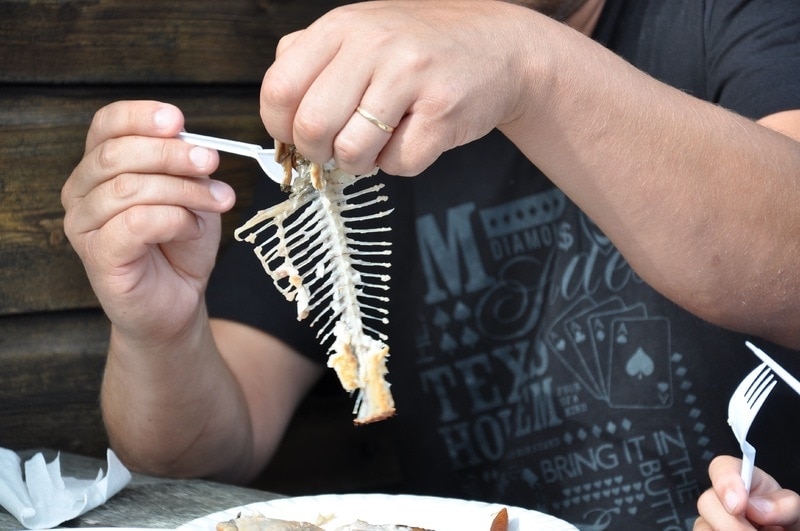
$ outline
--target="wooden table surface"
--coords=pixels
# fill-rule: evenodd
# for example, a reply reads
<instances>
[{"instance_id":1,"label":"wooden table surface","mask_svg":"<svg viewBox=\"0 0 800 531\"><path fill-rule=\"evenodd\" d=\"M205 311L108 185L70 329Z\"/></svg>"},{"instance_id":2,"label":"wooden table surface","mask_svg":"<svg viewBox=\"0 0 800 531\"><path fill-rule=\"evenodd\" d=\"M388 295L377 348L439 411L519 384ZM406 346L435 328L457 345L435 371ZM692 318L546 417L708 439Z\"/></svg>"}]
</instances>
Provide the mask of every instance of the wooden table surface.
<instances>
[{"instance_id":1,"label":"wooden table surface","mask_svg":"<svg viewBox=\"0 0 800 531\"><path fill-rule=\"evenodd\" d=\"M79 528L106 527L165 528L172 529L197 518L225 509L257 502L273 500L282 496L273 493L202 480L182 480L158 478L134 473L131 482L117 494L104 504L73 520L63 523L61 527ZM60 457L62 476L90 479L96 478L99 469L107 470L106 461L62 452ZM0 506L0 530L23 529L20 523ZM57 452L42 449L47 462L51 461ZM27 459L33 452L19 452L22 458Z\"/></svg>"}]
</instances>

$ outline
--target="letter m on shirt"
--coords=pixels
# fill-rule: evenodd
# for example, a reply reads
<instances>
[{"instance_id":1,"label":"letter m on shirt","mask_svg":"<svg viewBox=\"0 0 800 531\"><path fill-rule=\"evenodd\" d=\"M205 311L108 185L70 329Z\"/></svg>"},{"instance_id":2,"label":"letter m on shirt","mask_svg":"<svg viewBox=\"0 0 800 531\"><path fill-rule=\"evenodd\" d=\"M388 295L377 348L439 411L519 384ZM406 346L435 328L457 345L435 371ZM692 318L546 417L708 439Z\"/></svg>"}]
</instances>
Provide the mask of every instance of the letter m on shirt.
<instances>
[{"instance_id":1,"label":"letter m on shirt","mask_svg":"<svg viewBox=\"0 0 800 531\"><path fill-rule=\"evenodd\" d=\"M485 288L492 282L492 278L485 273L470 219L476 207L471 202L448 209L446 217L446 228L441 231L433 215L429 214L417 219L417 236L421 260L427 284L425 299L426 304L433 304L444 300L451 296L459 296L463 293L470 293Z\"/></svg>"}]
</instances>

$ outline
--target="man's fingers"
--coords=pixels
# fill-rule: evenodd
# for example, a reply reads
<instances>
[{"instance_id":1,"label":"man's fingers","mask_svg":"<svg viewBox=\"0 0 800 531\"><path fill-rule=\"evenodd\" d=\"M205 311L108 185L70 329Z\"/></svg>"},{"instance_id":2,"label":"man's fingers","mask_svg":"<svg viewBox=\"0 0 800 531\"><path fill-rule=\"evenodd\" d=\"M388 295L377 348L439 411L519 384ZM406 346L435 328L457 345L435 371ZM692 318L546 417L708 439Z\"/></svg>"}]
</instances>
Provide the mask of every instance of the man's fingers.
<instances>
[{"instance_id":1,"label":"man's fingers","mask_svg":"<svg viewBox=\"0 0 800 531\"><path fill-rule=\"evenodd\" d=\"M84 199L75 202L72 208L67 211L65 222L71 233L77 235L98 229L107 223L114 217L138 205L147 206L169 205L204 212L221 213L232 207L235 201L235 193L227 183L201 178L192 178L142 174L124 174L101 184L90 191Z\"/></svg>"},{"instance_id":2,"label":"man's fingers","mask_svg":"<svg viewBox=\"0 0 800 531\"><path fill-rule=\"evenodd\" d=\"M779 489L762 496L751 496L747 512L748 518L757 523L765 525L780 526L786 531L800 531L800 497L796 492L786 489Z\"/></svg>"},{"instance_id":3,"label":"man's fingers","mask_svg":"<svg viewBox=\"0 0 800 531\"><path fill-rule=\"evenodd\" d=\"M86 144L86 153L90 152L105 140L124 136L137 135L165 137L175 136L182 128L184 123L183 113L176 107L169 104L153 101L120 101L109 104L96 112L87 135Z\"/></svg>"},{"instance_id":4,"label":"man's fingers","mask_svg":"<svg viewBox=\"0 0 800 531\"><path fill-rule=\"evenodd\" d=\"M83 258L89 267L95 266L102 270L122 273L124 269L145 255L149 246L176 241L188 241L198 239L203 236L206 226L205 221L193 212L185 208L167 205L137 205L116 216L100 229L88 234Z\"/></svg>"},{"instance_id":5,"label":"man's fingers","mask_svg":"<svg viewBox=\"0 0 800 531\"><path fill-rule=\"evenodd\" d=\"M219 163L219 157L216 151L191 145L178 139L162 139L147 137L126 137L106 141L85 155L68 180L62 191L62 201L65 207L70 207L70 202L86 196L95 188L104 182L126 173L163 174L199 177L214 173Z\"/></svg>"},{"instance_id":6,"label":"man's fingers","mask_svg":"<svg viewBox=\"0 0 800 531\"><path fill-rule=\"evenodd\" d=\"M260 96L260 112L263 123L270 125L267 129L271 137L286 143L294 143L293 133L295 117L303 96L317 77L326 67L336 54L337 47L336 43L318 42L321 37L308 30L291 35L287 42L282 41L276 60L266 72L263 79ZM317 50L316 54L297 54L292 51L296 49L304 50L306 48Z\"/></svg>"},{"instance_id":7,"label":"man's fingers","mask_svg":"<svg viewBox=\"0 0 800 531\"><path fill-rule=\"evenodd\" d=\"M713 489L719 499L723 502L730 513L743 513L746 506L747 493L741 478L741 460L728 455L722 455L714 458L709 466L709 477L712 483Z\"/></svg>"},{"instance_id":8,"label":"man's fingers","mask_svg":"<svg viewBox=\"0 0 800 531\"><path fill-rule=\"evenodd\" d=\"M697 505L699 513L702 515L701 521L695 523L695 531L700 529L707 530L746 531L751 531L755 528L747 522L743 515L734 515L730 514L713 489L708 489L699 497Z\"/></svg>"}]
</instances>

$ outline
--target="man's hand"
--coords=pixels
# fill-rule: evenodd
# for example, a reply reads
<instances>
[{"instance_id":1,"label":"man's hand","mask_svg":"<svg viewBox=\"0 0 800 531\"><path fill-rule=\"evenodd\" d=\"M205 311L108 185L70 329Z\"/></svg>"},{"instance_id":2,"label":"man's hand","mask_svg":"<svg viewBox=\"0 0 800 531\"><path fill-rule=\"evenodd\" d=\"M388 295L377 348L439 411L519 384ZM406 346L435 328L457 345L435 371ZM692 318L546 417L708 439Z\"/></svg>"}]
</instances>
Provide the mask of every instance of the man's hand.
<instances>
[{"instance_id":1,"label":"man's hand","mask_svg":"<svg viewBox=\"0 0 800 531\"><path fill-rule=\"evenodd\" d=\"M770 475L755 467L750 494L746 492L740 476L741 460L728 456L719 456L710 463L709 474L712 484L712 488L703 493L698 501L699 516L694 527L695 531L723 530L728 531L763 529L767 528L794 531L800 530L800 496L792 490L783 489Z\"/></svg>"},{"instance_id":2,"label":"man's hand","mask_svg":"<svg viewBox=\"0 0 800 531\"><path fill-rule=\"evenodd\" d=\"M220 214L234 206L234 192L227 184L207 178L218 166L218 156L215 151L192 146L174 138L183 126L183 116L176 107L156 102L116 102L98 111L88 133L84 156L63 187L62 202L66 210L65 232L83 262L95 292L113 324L133 341L160 343L186 328L197 314L208 277L213 266L220 236Z\"/></svg>"},{"instance_id":3,"label":"man's hand","mask_svg":"<svg viewBox=\"0 0 800 531\"><path fill-rule=\"evenodd\" d=\"M277 58L264 77L261 96L261 116L271 136L284 142L296 144L301 154L321 164L334 157L341 168L354 174L365 173L377 166L394 175L416 175L430 165L442 152L476 139L513 117L522 92L535 89L522 82L508 83L507 77L537 58L520 57L527 48L518 44L537 40L537 23L554 27L559 24L524 7L502 2L434 2L414 0L393 2L366 2L337 8L320 18L305 30L284 37L278 49ZM359 107L395 130L387 131L355 111Z\"/></svg>"}]
</instances>

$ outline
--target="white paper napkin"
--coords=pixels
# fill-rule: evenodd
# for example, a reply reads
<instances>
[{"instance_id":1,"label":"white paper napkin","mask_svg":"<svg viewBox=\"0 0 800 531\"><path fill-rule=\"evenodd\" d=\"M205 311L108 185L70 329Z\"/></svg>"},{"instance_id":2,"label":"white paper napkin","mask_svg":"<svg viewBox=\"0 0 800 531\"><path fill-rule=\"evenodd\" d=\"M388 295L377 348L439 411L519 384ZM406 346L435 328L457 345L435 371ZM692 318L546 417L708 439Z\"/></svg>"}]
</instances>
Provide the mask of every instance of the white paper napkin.
<instances>
[{"instance_id":1,"label":"white paper napkin","mask_svg":"<svg viewBox=\"0 0 800 531\"><path fill-rule=\"evenodd\" d=\"M48 529L79 516L100 505L120 491L131 480L131 474L122 464L111 450L107 450L107 474L100 469L95 479L81 479L61 476L60 455L48 464L39 452L24 463L24 478L21 466L22 460L16 453L8 449L0 448L0 504L21 522L26 529Z\"/></svg>"}]
</instances>

